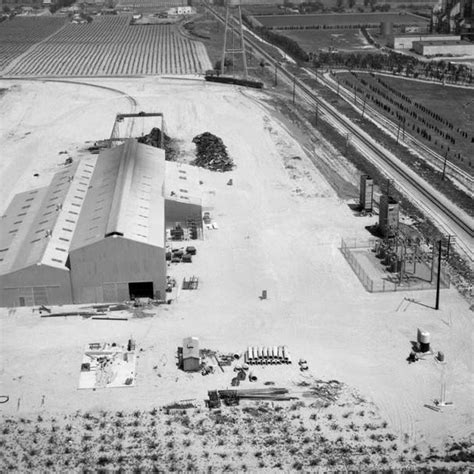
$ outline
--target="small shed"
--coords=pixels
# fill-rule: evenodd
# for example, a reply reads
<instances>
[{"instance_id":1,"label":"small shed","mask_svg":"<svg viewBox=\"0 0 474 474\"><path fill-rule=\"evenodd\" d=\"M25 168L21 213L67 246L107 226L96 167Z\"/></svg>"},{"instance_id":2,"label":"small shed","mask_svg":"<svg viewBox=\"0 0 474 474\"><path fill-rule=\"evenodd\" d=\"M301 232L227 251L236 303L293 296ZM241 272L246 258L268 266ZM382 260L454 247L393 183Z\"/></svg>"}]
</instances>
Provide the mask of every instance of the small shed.
<instances>
[{"instance_id":1,"label":"small shed","mask_svg":"<svg viewBox=\"0 0 474 474\"><path fill-rule=\"evenodd\" d=\"M200 370L200 366L199 341L198 337L188 337L183 340L183 352L182 356L183 358L183 370L186 372L194 372Z\"/></svg>"}]
</instances>

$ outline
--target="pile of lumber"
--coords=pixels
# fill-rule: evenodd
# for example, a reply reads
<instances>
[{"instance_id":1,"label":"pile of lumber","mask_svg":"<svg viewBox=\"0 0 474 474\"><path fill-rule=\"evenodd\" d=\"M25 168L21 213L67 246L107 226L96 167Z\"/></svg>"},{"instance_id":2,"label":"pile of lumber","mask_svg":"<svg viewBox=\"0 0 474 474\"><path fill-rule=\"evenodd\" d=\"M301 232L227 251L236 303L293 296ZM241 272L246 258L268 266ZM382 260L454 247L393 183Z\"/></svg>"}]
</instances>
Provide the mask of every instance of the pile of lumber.
<instances>
[{"instance_id":1,"label":"pile of lumber","mask_svg":"<svg viewBox=\"0 0 474 474\"><path fill-rule=\"evenodd\" d=\"M290 400L294 398L288 395L288 389L284 388L263 388L259 389L252 389L230 390L218 390L218 394L221 399L232 398L242 399L265 400Z\"/></svg>"},{"instance_id":2,"label":"pile of lumber","mask_svg":"<svg viewBox=\"0 0 474 474\"><path fill-rule=\"evenodd\" d=\"M196 144L196 153L197 157L192 164L214 171L218 171L223 172L232 170L234 166L232 159L228 156L227 151L222 139L208 132L205 132L194 137L192 141Z\"/></svg>"}]
</instances>

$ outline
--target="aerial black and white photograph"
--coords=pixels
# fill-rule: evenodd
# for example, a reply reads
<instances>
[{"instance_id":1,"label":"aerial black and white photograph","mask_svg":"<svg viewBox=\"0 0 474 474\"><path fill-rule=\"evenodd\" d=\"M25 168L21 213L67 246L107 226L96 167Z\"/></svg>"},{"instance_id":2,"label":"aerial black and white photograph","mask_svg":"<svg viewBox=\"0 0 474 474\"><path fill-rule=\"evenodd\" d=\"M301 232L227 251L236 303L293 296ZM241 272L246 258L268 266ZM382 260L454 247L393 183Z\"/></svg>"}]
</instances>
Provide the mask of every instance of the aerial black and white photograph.
<instances>
[{"instance_id":1,"label":"aerial black and white photograph","mask_svg":"<svg viewBox=\"0 0 474 474\"><path fill-rule=\"evenodd\" d=\"M295 472L471 472L474 461L474 0L0 0L0 473Z\"/></svg>"}]
</instances>

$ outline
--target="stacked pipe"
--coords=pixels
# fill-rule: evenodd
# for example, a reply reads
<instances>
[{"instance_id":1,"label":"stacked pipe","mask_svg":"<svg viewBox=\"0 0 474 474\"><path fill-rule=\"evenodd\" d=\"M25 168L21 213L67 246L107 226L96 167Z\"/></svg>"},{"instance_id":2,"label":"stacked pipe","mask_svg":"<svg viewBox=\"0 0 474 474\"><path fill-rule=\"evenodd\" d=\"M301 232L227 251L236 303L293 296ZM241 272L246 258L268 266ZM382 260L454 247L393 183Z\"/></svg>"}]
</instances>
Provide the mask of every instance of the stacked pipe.
<instances>
[{"instance_id":1,"label":"stacked pipe","mask_svg":"<svg viewBox=\"0 0 474 474\"><path fill-rule=\"evenodd\" d=\"M291 359L287 346L272 346L268 347L260 346L249 346L245 353L245 362L248 364L262 365L279 364L291 364Z\"/></svg>"}]
</instances>

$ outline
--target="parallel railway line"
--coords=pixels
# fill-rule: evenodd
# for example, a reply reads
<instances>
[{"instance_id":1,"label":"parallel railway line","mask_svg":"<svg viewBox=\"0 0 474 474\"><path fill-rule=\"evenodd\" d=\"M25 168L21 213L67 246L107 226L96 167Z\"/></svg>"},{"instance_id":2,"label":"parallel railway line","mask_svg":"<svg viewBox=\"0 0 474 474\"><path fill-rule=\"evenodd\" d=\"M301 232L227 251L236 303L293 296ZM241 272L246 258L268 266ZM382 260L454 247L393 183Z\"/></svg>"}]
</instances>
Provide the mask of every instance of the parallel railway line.
<instances>
[{"instance_id":1,"label":"parallel railway line","mask_svg":"<svg viewBox=\"0 0 474 474\"><path fill-rule=\"evenodd\" d=\"M378 144L361 129L322 98L317 96L304 82L296 77L262 48L255 41L249 34L244 34L246 43L267 62L272 65L286 83L294 88L296 94L305 102L313 108L317 106L327 122L334 126L344 134L350 134L352 144L362 152L370 160L384 169L385 173L394 178L399 186L429 215L434 218L446 234L456 235L456 246L472 262L474 258L473 252L474 220L434 189L412 170L398 160L395 156ZM224 22L224 18L215 10L206 5L208 9L219 21Z\"/></svg>"}]
</instances>

